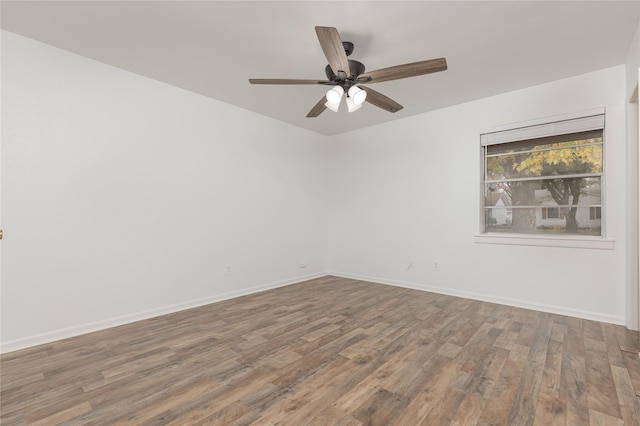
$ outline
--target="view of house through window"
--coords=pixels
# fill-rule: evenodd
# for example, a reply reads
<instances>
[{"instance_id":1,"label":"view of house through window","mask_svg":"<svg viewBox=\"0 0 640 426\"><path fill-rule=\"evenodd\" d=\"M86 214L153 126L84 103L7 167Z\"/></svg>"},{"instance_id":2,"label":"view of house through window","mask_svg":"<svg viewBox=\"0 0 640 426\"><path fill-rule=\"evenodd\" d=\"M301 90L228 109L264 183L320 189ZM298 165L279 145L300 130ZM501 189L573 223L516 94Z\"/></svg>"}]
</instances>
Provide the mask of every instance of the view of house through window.
<instances>
[{"instance_id":1,"label":"view of house through window","mask_svg":"<svg viewBox=\"0 0 640 426\"><path fill-rule=\"evenodd\" d=\"M535 234L555 234L602 235L603 140L603 130L599 129L532 139L483 145L484 157L484 231Z\"/></svg>"}]
</instances>

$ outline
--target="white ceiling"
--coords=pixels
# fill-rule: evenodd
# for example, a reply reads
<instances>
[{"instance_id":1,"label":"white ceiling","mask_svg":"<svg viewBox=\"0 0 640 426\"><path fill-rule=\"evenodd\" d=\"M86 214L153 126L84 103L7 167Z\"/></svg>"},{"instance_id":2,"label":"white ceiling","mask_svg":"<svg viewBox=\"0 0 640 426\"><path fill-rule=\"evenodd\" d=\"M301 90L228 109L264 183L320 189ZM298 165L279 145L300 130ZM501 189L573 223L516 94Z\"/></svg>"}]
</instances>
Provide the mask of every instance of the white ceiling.
<instances>
[{"instance_id":1,"label":"white ceiling","mask_svg":"<svg viewBox=\"0 0 640 426\"><path fill-rule=\"evenodd\" d=\"M640 18L640 2L634 1L282 1L139 1L68 1L1 1L1 28L155 79L326 135L332 135L464 102L624 63ZM446 57L449 69L445 72L370 85L406 107L392 115L368 103L355 113L326 111L317 118L304 118L307 113L324 95L327 86L295 86L249 85L248 78L324 79L325 60L314 30L315 25L336 27L344 41L352 41L356 47L350 58L361 61L371 70L438 57Z\"/></svg>"}]
</instances>

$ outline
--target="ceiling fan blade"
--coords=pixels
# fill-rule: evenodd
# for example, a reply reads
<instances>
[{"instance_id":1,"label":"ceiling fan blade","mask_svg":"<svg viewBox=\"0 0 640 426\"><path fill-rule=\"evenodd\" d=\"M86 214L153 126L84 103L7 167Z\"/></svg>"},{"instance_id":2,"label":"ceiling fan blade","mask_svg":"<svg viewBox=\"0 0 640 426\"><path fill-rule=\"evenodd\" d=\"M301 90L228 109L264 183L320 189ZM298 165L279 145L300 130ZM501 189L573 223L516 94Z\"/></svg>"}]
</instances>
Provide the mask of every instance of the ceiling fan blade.
<instances>
[{"instance_id":1,"label":"ceiling fan blade","mask_svg":"<svg viewBox=\"0 0 640 426\"><path fill-rule=\"evenodd\" d=\"M313 80L291 79L249 79L250 84L270 84L293 85L318 84L333 84L327 80Z\"/></svg>"},{"instance_id":2,"label":"ceiling fan blade","mask_svg":"<svg viewBox=\"0 0 640 426\"><path fill-rule=\"evenodd\" d=\"M404 108L403 106L386 96L370 88L364 86L358 85L358 87L367 92L366 101L376 106L389 112L394 113Z\"/></svg>"},{"instance_id":3,"label":"ceiling fan blade","mask_svg":"<svg viewBox=\"0 0 640 426\"><path fill-rule=\"evenodd\" d=\"M326 108L325 103L327 102L325 97L323 97L309 112L306 117L309 118L313 118L319 116Z\"/></svg>"},{"instance_id":4,"label":"ceiling fan blade","mask_svg":"<svg viewBox=\"0 0 640 426\"><path fill-rule=\"evenodd\" d=\"M430 60L423 61L395 66L364 73L358 77L358 80L371 79L366 82L373 83L394 80L418 76L436 72L447 70L446 58L439 58Z\"/></svg>"},{"instance_id":5,"label":"ceiling fan blade","mask_svg":"<svg viewBox=\"0 0 640 426\"><path fill-rule=\"evenodd\" d=\"M316 26L315 28L319 42L332 70L336 76L340 76L339 72L344 72L346 78L351 75L348 61L344 46L336 28L330 27L324 27Z\"/></svg>"}]
</instances>

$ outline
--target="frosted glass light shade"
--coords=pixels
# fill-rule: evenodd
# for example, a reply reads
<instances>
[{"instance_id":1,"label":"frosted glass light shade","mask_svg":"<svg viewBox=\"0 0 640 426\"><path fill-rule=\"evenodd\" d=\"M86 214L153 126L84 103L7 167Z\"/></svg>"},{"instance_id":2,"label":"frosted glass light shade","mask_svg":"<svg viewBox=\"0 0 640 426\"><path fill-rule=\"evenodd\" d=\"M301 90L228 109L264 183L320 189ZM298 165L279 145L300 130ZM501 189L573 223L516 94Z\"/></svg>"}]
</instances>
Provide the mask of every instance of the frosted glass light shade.
<instances>
[{"instance_id":1,"label":"frosted glass light shade","mask_svg":"<svg viewBox=\"0 0 640 426\"><path fill-rule=\"evenodd\" d=\"M342 97L344 93L344 89L340 86L335 86L328 91L327 90L326 96L327 102L331 104L339 104Z\"/></svg>"},{"instance_id":2,"label":"frosted glass light shade","mask_svg":"<svg viewBox=\"0 0 640 426\"><path fill-rule=\"evenodd\" d=\"M367 92L363 90L356 86L351 86L348 91L348 95L352 100L355 105L362 105L366 99L367 93Z\"/></svg>"},{"instance_id":3,"label":"frosted glass light shade","mask_svg":"<svg viewBox=\"0 0 640 426\"><path fill-rule=\"evenodd\" d=\"M347 109L348 107L348 112L353 112L361 108L362 107L362 103L358 104L355 104L354 100L350 97L347 97L346 99Z\"/></svg>"},{"instance_id":4,"label":"frosted glass light shade","mask_svg":"<svg viewBox=\"0 0 640 426\"><path fill-rule=\"evenodd\" d=\"M329 109L333 111L334 112L338 112L339 107L340 103L334 103L326 102L324 105Z\"/></svg>"}]
</instances>

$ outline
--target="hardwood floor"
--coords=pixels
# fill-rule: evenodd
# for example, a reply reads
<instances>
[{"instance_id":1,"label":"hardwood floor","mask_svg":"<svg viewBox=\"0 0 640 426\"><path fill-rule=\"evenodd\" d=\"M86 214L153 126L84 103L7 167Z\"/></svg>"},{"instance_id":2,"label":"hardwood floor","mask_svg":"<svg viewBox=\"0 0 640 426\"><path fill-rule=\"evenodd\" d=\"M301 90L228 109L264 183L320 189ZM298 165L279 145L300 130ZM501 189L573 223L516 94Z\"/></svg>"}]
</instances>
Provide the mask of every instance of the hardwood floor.
<instances>
[{"instance_id":1,"label":"hardwood floor","mask_svg":"<svg viewBox=\"0 0 640 426\"><path fill-rule=\"evenodd\" d=\"M120 424L179 425L203 424L226 425L574 425L640 425L640 366L636 335L619 326L436 294L334 277L318 279L2 355L1 360L1 424L70 424L93 425Z\"/></svg>"}]
</instances>

